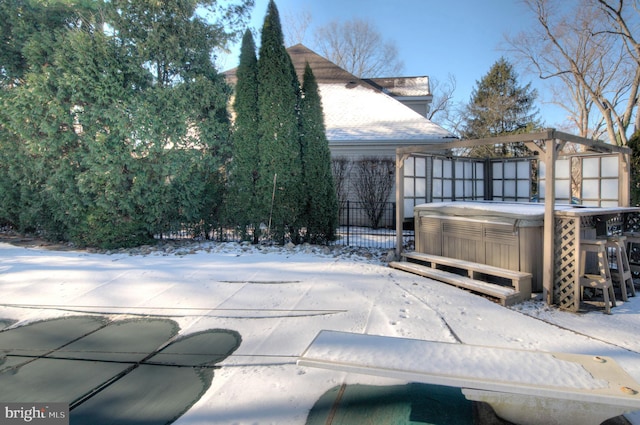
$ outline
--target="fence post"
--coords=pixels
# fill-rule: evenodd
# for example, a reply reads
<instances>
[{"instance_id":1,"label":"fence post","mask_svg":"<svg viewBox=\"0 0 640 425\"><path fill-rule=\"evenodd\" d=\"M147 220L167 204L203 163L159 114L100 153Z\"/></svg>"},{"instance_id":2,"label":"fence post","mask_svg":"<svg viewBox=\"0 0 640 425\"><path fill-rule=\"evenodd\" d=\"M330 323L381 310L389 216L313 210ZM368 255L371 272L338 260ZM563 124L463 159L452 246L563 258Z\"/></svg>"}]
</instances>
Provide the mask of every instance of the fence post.
<instances>
[{"instance_id":1,"label":"fence post","mask_svg":"<svg viewBox=\"0 0 640 425\"><path fill-rule=\"evenodd\" d=\"M346 202L347 212L346 216L347 220L346 226L347 240L347 246L350 246L350 202L348 199Z\"/></svg>"},{"instance_id":2,"label":"fence post","mask_svg":"<svg viewBox=\"0 0 640 425\"><path fill-rule=\"evenodd\" d=\"M392 214L391 218L392 224L392 228L397 229L397 219L398 221L396 210L396 202L392 202L391 204L392 208L391 214ZM404 224L404 219L403 222Z\"/></svg>"},{"instance_id":3,"label":"fence post","mask_svg":"<svg viewBox=\"0 0 640 425\"><path fill-rule=\"evenodd\" d=\"M397 254L399 252L401 253L404 247L404 207L400 213L397 207L397 202L392 202L393 224L392 228L395 229L395 242L393 247ZM399 216L402 214L402 217Z\"/></svg>"}]
</instances>

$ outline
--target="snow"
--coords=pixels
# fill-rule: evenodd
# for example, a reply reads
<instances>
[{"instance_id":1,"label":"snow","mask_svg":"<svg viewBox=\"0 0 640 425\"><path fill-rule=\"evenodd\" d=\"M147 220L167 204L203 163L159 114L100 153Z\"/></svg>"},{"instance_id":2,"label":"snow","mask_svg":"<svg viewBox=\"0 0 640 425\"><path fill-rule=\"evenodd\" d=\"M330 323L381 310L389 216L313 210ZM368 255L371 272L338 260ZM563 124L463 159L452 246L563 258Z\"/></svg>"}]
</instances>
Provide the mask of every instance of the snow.
<instances>
[{"instance_id":1,"label":"snow","mask_svg":"<svg viewBox=\"0 0 640 425\"><path fill-rule=\"evenodd\" d=\"M134 256L126 252L108 254L26 248L0 243L0 319L17 320L15 326L48 318L91 313L118 319L138 315L159 314L177 321L182 335L209 329L231 329L243 336L239 349L221 363L206 394L175 424L304 424L309 410L325 391L341 384L397 385L398 380L298 366L296 361L322 329L481 346L513 349L569 353L611 357L634 379L640 383L640 296L618 304L608 316L599 311L577 314L562 311L534 300L508 308L459 289L391 268L381 261L387 252L365 257L346 248L332 250L307 246L288 248L246 246L229 243L203 243L192 248ZM508 379L537 380L532 368L507 368ZM547 380L561 364L551 361L540 379ZM632 423L640 425L640 412L628 415ZM595 385L582 377L576 377L577 385ZM510 364L508 359L494 358L495 363ZM466 348L460 344L460 358Z\"/></svg>"},{"instance_id":2,"label":"snow","mask_svg":"<svg viewBox=\"0 0 640 425\"><path fill-rule=\"evenodd\" d=\"M497 201L452 201L448 202L438 202L419 204L415 206L416 210L422 213L427 212L432 214L464 216L470 216L475 217L479 216L510 217L528 219L541 219L544 217L545 207L544 203L501 202ZM609 207L585 207L581 205L556 204L554 210L565 214L592 215L595 213L603 214L609 212L618 212L621 210L629 210L638 208Z\"/></svg>"},{"instance_id":3,"label":"snow","mask_svg":"<svg viewBox=\"0 0 640 425\"><path fill-rule=\"evenodd\" d=\"M531 219L540 219L544 217L545 204L541 203L529 203L477 201L463 201L451 202L435 202L416 205L416 209L420 211L427 211L430 213L439 213L444 215L476 216L480 215L495 214L507 216L519 216Z\"/></svg>"},{"instance_id":4,"label":"snow","mask_svg":"<svg viewBox=\"0 0 640 425\"><path fill-rule=\"evenodd\" d=\"M351 88L345 88L345 84L319 84L325 118L327 139L331 141L385 141L400 140L441 142L445 139L452 139L453 135L441 127L389 96L366 86L356 85Z\"/></svg>"},{"instance_id":5,"label":"snow","mask_svg":"<svg viewBox=\"0 0 640 425\"><path fill-rule=\"evenodd\" d=\"M419 76L417 77L405 77L383 78L374 78L373 81L377 84L382 85L384 93L389 93L395 96L412 96L416 97L425 96L430 96L431 94L429 80L429 76Z\"/></svg>"},{"instance_id":6,"label":"snow","mask_svg":"<svg viewBox=\"0 0 640 425\"><path fill-rule=\"evenodd\" d=\"M601 389L608 387L608 382L594 377L584 368L577 363L556 358L553 354L522 350L506 350L502 348L450 343L432 343L414 339L394 338L392 343L388 337L329 332L321 334L303 356L313 359L320 359L324 362L344 363L368 367L399 371L408 370L421 374L460 377L458 381L474 381L483 380L525 385L579 389Z\"/></svg>"}]
</instances>

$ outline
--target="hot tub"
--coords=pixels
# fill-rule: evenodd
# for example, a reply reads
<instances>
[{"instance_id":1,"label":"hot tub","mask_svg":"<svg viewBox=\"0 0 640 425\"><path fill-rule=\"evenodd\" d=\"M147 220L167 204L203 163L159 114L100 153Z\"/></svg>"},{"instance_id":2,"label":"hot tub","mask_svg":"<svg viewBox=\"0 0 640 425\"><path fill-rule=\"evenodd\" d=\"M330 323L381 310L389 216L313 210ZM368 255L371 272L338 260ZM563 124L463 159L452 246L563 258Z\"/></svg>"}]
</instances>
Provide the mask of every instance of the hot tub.
<instances>
[{"instance_id":1,"label":"hot tub","mask_svg":"<svg viewBox=\"0 0 640 425\"><path fill-rule=\"evenodd\" d=\"M542 291L544 205L527 203L483 202L443 202L417 205L414 208L415 230L415 248L417 252L443 256L480 263L512 270L532 273L532 291L538 292Z\"/></svg>"}]
</instances>

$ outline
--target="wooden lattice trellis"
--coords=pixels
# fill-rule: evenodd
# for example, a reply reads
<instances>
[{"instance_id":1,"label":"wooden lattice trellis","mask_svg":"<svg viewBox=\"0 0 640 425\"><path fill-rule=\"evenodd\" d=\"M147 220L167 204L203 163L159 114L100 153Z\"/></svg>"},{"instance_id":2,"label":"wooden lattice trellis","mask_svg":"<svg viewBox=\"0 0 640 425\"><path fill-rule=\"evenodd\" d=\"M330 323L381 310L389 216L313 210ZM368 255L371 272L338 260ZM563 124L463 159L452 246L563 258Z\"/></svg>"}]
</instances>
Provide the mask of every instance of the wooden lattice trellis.
<instances>
[{"instance_id":1,"label":"wooden lattice trellis","mask_svg":"<svg viewBox=\"0 0 640 425\"><path fill-rule=\"evenodd\" d=\"M576 297L575 284L575 272L576 252L575 245L576 241L575 237L577 230L577 220L573 217L556 217L555 221L554 238L554 266L553 304L557 305L561 308L573 311L577 311L579 307L579 297Z\"/></svg>"},{"instance_id":2,"label":"wooden lattice trellis","mask_svg":"<svg viewBox=\"0 0 640 425\"><path fill-rule=\"evenodd\" d=\"M578 244L582 238L593 239L598 235L623 234L630 232L637 233L640 229L640 212L629 212L606 216L604 222L601 217L592 215L582 216L555 215L554 225L553 303L563 309L575 312L579 310L580 304L580 288L576 288ZM640 264L640 244L632 243L629 252L629 261L633 264ZM600 227L600 233L598 233L597 227Z\"/></svg>"}]
</instances>

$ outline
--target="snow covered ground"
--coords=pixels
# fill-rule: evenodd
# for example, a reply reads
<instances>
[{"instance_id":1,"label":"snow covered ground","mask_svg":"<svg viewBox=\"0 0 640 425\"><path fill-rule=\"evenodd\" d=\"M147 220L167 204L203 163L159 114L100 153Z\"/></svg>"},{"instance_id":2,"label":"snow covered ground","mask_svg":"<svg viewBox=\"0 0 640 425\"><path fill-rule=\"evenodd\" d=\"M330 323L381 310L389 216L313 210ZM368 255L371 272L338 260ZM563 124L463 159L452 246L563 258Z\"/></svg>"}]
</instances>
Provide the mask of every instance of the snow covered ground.
<instances>
[{"instance_id":1,"label":"snow covered ground","mask_svg":"<svg viewBox=\"0 0 640 425\"><path fill-rule=\"evenodd\" d=\"M390 268L383 261L386 252L374 252L368 257L349 249L302 246L289 248L243 246L235 243L221 244L208 243L175 249L171 252L149 251L146 255L122 253L106 254L26 248L0 243L0 319L17 320L16 326L31 321L78 314L99 313L116 318L153 314L168 317L178 322L183 334L209 329L233 329L243 337L237 351L221 363L207 392L176 424L304 424L309 411L322 394L339 384L398 385L395 380L296 366L296 360L321 329L521 349L563 352L613 357L636 381L640 382L640 296L618 305L610 316L596 310L581 315L564 312L533 301L507 308L453 287ZM633 424L640 424L640 412L627 416Z\"/></svg>"}]
</instances>

